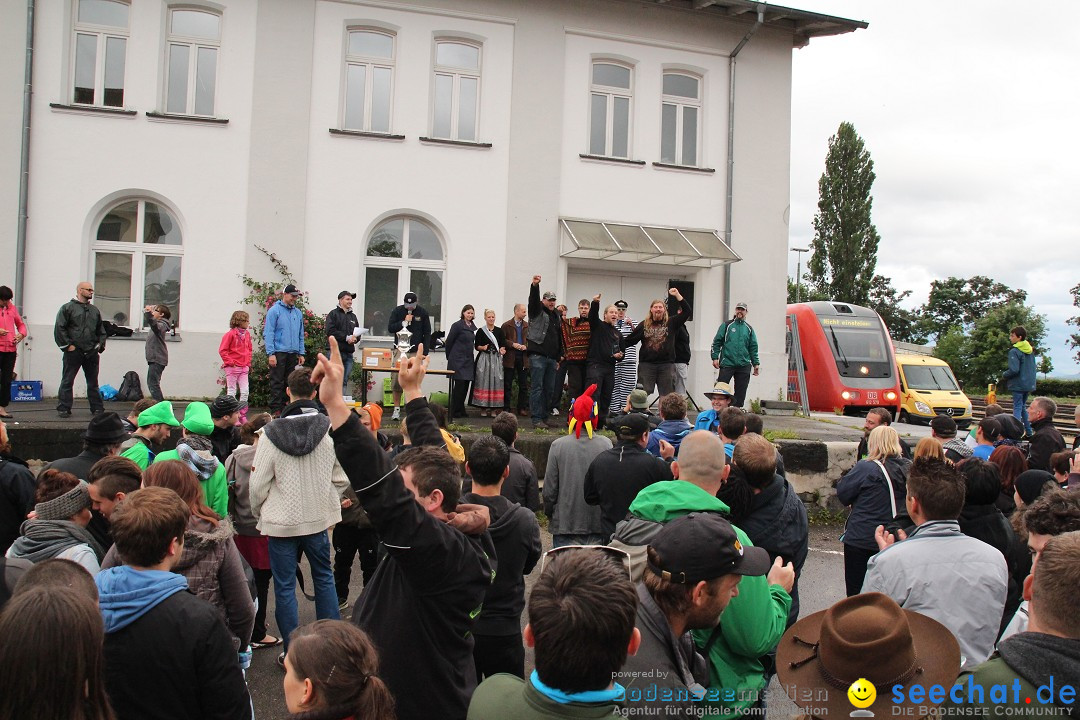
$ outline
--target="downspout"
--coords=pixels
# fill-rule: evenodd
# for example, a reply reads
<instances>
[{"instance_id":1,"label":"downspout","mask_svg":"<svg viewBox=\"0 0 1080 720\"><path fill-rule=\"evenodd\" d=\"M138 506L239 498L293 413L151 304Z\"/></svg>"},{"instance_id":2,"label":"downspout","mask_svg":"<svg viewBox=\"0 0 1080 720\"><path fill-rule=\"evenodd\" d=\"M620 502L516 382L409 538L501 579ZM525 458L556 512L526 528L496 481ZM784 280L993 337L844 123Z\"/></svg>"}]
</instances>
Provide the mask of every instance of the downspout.
<instances>
[{"instance_id":1,"label":"downspout","mask_svg":"<svg viewBox=\"0 0 1080 720\"><path fill-rule=\"evenodd\" d=\"M757 20L729 55L728 133L725 238L729 245L733 245L732 237L733 225L733 205L734 152L735 100L736 57L757 31L764 23L766 3L760 3L757 7ZM724 265L724 293L722 309L722 319L727 320L730 314L731 288L731 263Z\"/></svg>"},{"instance_id":2,"label":"downspout","mask_svg":"<svg viewBox=\"0 0 1080 720\"><path fill-rule=\"evenodd\" d=\"M27 24L25 78L23 102L18 217L16 245L14 303L19 312L23 312L24 272L28 207L28 195L32 91L35 0L27 0Z\"/></svg>"}]
</instances>

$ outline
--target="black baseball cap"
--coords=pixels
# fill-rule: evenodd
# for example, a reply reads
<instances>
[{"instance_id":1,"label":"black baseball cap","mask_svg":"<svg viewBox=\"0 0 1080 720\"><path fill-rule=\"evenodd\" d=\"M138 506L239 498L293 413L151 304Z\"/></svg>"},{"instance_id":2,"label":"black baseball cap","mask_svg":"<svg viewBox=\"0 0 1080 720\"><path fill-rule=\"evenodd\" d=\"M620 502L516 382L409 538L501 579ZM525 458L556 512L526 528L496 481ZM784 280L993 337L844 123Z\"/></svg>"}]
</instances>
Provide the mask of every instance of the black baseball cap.
<instances>
[{"instance_id":1,"label":"black baseball cap","mask_svg":"<svg viewBox=\"0 0 1080 720\"><path fill-rule=\"evenodd\" d=\"M290 283L285 286L283 293L287 294L296 295L302 294L301 293L294 284Z\"/></svg>"},{"instance_id":2,"label":"black baseball cap","mask_svg":"<svg viewBox=\"0 0 1080 720\"><path fill-rule=\"evenodd\" d=\"M349 296L354 299L358 296L356 295L358 294L350 292L346 290L344 290L338 293L337 299L339 300L345 297L345 296Z\"/></svg>"},{"instance_id":3,"label":"black baseball cap","mask_svg":"<svg viewBox=\"0 0 1080 720\"><path fill-rule=\"evenodd\" d=\"M655 564L649 559L648 567L661 578L679 584L693 584L731 574L747 576L765 576L772 565L768 552L761 548L743 545L730 522L717 513L691 513L666 524L655 537L649 546L655 553L659 562Z\"/></svg>"},{"instance_id":4,"label":"black baseball cap","mask_svg":"<svg viewBox=\"0 0 1080 720\"><path fill-rule=\"evenodd\" d=\"M624 310L628 308L628 303L624 300L619 299L613 304L616 308Z\"/></svg>"},{"instance_id":5,"label":"black baseball cap","mask_svg":"<svg viewBox=\"0 0 1080 720\"><path fill-rule=\"evenodd\" d=\"M417 295L413 292L409 291L404 296L403 303L407 306L411 305L415 306L418 301Z\"/></svg>"},{"instance_id":6,"label":"black baseball cap","mask_svg":"<svg viewBox=\"0 0 1080 720\"><path fill-rule=\"evenodd\" d=\"M614 420L612 429L620 439L636 439L641 437L641 435L648 431L648 421L646 417L639 413L630 413L619 417Z\"/></svg>"}]
</instances>

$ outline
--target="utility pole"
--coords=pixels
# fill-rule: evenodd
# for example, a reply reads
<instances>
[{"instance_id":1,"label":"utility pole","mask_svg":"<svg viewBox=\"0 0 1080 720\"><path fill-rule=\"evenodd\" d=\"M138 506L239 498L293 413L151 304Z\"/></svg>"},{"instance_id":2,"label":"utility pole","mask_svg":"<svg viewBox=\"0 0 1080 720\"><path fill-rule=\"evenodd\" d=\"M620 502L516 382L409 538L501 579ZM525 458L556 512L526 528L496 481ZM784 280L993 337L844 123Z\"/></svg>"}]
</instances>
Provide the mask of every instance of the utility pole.
<instances>
[{"instance_id":1,"label":"utility pole","mask_svg":"<svg viewBox=\"0 0 1080 720\"><path fill-rule=\"evenodd\" d=\"M801 260L802 254L809 251L809 248L791 248L789 252L794 252L798 254L797 264L796 285L796 303L801 302L800 292L801 286Z\"/></svg>"}]
</instances>

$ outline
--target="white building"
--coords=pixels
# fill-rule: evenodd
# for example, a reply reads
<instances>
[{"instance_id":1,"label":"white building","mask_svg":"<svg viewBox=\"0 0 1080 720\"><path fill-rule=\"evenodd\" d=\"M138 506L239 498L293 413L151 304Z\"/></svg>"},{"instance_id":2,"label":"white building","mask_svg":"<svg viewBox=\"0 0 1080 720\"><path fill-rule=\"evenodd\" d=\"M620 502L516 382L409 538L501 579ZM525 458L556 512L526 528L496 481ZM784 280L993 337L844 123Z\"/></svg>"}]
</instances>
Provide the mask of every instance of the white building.
<instances>
[{"instance_id":1,"label":"white building","mask_svg":"<svg viewBox=\"0 0 1080 720\"><path fill-rule=\"evenodd\" d=\"M52 340L52 318L80 280L93 281L103 316L138 326L144 303L165 302L180 322L162 387L173 396L215 395L217 344L246 291L238 276L277 277L257 244L281 257L310 294L312 309L330 310L340 289L358 291L355 310L364 323L385 335L385 316L411 288L445 330L465 303L496 309L500 323L524 299L534 273L569 306L600 291L606 300L627 299L636 322L673 279L694 283L692 390L699 394L715 377L707 355L715 329L737 301L748 301L761 344L762 376L752 381L749 397L773 398L785 381L784 316L788 226L791 53L814 37L849 32L866 24L743 0L415 0L184 0L0 0L0 94L8 110L0 116L0 250L6 268L0 283L16 286L14 269L23 246L25 273L16 291L33 335L18 360L20 378L44 380L46 395L56 394L61 357ZM17 232L27 7L35 7L27 221L24 241ZM132 340L112 339L102 360L100 381L117 385L126 369L146 373L139 334Z\"/></svg>"}]
</instances>

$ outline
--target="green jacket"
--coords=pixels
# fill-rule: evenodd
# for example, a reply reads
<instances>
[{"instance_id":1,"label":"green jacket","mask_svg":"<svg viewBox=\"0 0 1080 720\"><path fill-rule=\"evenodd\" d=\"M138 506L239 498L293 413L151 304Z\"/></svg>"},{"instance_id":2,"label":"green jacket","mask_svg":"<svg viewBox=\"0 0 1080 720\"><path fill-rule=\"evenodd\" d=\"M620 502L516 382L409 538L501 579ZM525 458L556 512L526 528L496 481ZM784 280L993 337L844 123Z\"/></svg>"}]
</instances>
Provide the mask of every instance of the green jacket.
<instances>
[{"instance_id":1,"label":"green jacket","mask_svg":"<svg viewBox=\"0 0 1080 720\"><path fill-rule=\"evenodd\" d=\"M592 704L580 703L558 703L537 691L530 682L509 674L500 673L487 678L475 690L468 709L468 720L558 720L564 718L604 718L621 717L616 702L604 702Z\"/></svg>"},{"instance_id":2,"label":"green jacket","mask_svg":"<svg viewBox=\"0 0 1080 720\"><path fill-rule=\"evenodd\" d=\"M224 518L228 516L228 487L224 464L219 462L211 477L204 481L200 479L200 483L202 487L206 504L220 516ZM170 460L177 460L183 462L176 450L171 450L156 454L154 463Z\"/></svg>"},{"instance_id":3,"label":"green jacket","mask_svg":"<svg viewBox=\"0 0 1080 720\"><path fill-rule=\"evenodd\" d=\"M1027 717L1037 717L1043 720L1065 719L1069 717L1060 706L1037 702L1037 687L1020 675L995 653L991 658L978 666L974 671L962 673L957 679L953 689L964 701L957 703L949 696L941 706L946 717L958 717L965 713L962 717L972 717L970 710L962 711L958 708L980 708L979 718L1005 717L1006 708L1018 709L1016 717L1024 717L1025 712L1032 713L1037 707L1038 715L1027 715ZM995 685L1005 686L1005 702L997 703L990 699L990 688ZM971 697L976 702L968 702L969 684L983 688L981 699L975 690ZM1024 701L1029 698L1033 701L1030 705Z\"/></svg>"},{"instance_id":4,"label":"green jacket","mask_svg":"<svg viewBox=\"0 0 1080 720\"><path fill-rule=\"evenodd\" d=\"M756 701L757 693L765 687L764 668L761 658L775 648L785 630L792 597L780 585L770 585L764 576L742 577L738 587L739 594L733 598L724 612L716 629L693 631L695 641L699 648L705 648L715 633L708 655L710 679L706 704L723 709L723 715L731 716L742 712ZM730 512L727 504L687 481L674 480L655 483L641 490L629 508L632 517L656 523L665 523L694 511ZM735 527L738 539L745 547L754 545L740 528Z\"/></svg>"},{"instance_id":5,"label":"green jacket","mask_svg":"<svg viewBox=\"0 0 1080 720\"><path fill-rule=\"evenodd\" d=\"M722 324L718 329L712 344L711 359L720 361L720 366L727 367L759 366L758 347L755 331L750 325L743 320L732 320Z\"/></svg>"},{"instance_id":6,"label":"green jacket","mask_svg":"<svg viewBox=\"0 0 1080 720\"><path fill-rule=\"evenodd\" d=\"M121 456L129 459L136 463L144 472L151 463L151 454L146 444L137 438L133 438L134 443L120 454Z\"/></svg>"}]
</instances>

